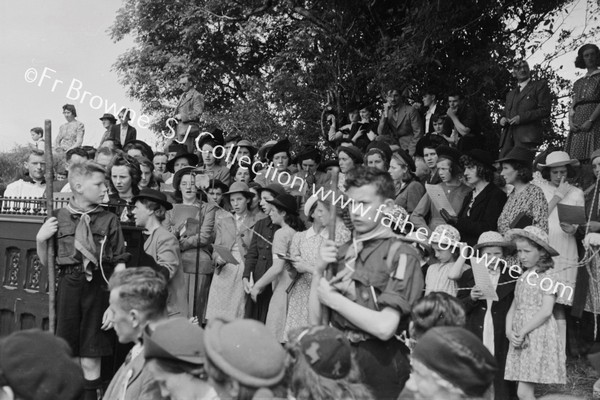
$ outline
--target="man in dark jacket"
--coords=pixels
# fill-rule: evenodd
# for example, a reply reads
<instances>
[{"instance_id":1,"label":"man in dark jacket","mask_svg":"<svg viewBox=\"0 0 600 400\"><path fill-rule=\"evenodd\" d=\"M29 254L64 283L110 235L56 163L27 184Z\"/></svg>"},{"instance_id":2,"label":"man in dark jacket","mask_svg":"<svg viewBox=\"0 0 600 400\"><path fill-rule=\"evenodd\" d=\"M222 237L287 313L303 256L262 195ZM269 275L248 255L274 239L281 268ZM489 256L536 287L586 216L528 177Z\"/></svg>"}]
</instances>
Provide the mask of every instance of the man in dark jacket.
<instances>
[{"instance_id":1,"label":"man in dark jacket","mask_svg":"<svg viewBox=\"0 0 600 400\"><path fill-rule=\"evenodd\" d=\"M507 94L504 116L500 119L500 124L503 128L500 143L500 159L514 147L519 146L534 150L543 142L543 120L549 118L551 111L551 100L550 89L545 81L532 81L529 67L526 61L520 60L514 66L513 75L517 80L518 86Z\"/></svg>"}]
</instances>

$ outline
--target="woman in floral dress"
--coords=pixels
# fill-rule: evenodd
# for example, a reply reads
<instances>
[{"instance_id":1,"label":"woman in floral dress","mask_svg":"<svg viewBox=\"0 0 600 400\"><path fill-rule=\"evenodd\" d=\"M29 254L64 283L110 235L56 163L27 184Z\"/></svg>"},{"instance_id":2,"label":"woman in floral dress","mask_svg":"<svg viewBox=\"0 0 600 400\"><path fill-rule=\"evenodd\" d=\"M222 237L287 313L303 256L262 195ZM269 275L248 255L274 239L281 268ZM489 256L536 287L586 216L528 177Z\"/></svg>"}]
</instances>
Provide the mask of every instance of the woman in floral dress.
<instances>
[{"instance_id":1,"label":"woman in floral dress","mask_svg":"<svg viewBox=\"0 0 600 400\"><path fill-rule=\"evenodd\" d=\"M328 226L332 217L328 203L318 200L318 196L313 195L306 202L304 211L309 221L313 223L312 227L305 231L296 233L292 239L290 254L294 261L291 273L295 280L294 284L288 295L288 305L285 332L285 338L288 339L288 334L295 329L309 326L308 313L308 304L312 279L312 273L314 266L318 261L319 250L324 240L329 239ZM334 215L336 222L335 242L341 245L350 239L351 233L345 226L340 216Z\"/></svg>"},{"instance_id":2,"label":"woman in floral dress","mask_svg":"<svg viewBox=\"0 0 600 400\"><path fill-rule=\"evenodd\" d=\"M572 105L569 115L570 125L570 131L566 141L565 150L573 159L585 160L589 159L592 152L600 147L600 94L600 50L596 45L586 44L579 49L575 64L576 68L587 69L587 73L574 83Z\"/></svg>"}]
</instances>

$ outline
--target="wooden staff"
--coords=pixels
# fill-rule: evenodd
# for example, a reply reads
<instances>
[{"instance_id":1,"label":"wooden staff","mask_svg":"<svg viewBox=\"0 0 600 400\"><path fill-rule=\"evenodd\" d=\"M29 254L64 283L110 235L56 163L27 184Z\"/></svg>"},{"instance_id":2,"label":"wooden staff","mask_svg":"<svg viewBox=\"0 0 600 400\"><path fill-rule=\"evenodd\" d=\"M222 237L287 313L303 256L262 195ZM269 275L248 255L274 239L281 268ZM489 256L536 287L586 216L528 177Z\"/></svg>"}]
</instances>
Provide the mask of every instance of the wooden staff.
<instances>
[{"instance_id":1,"label":"wooden staff","mask_svg":"<svg viewBox=\"0 0 600 400\"><path fill-rule=\"evenodd\" d=\"M339 178L339 170L335 167L331 169L331 181L332 201L330 205L330 220L327 228L329 240L335 241L335 237L337 213L335 198L338 194L337 189ZM337 266L337 263L330 263L325 270L325 278L330 282L334 275L334 270ZM322 325L328 325L330 318L330 310L327 306L322 306L322 319L321 321Z\"/></svg>"},{"instance_id":2,"label":"wooden staff","mask_svg":"<svg viewBox=\"0 0 600 400\"><path fill-rule=\"evenodd\" d=\"M47 216L49 217L53 216L54 201L53 196L53 163L52 144L51 121L45 120L44 136L45 144L45 163L46 161L45 174L46 187L45 189ZM56 282L55 273L54 235L49 241L47 248L48 288L49 296L49 332L55 333L55 317L56 313L55 306L55 286Z\"/></svg>"}]
</instances>

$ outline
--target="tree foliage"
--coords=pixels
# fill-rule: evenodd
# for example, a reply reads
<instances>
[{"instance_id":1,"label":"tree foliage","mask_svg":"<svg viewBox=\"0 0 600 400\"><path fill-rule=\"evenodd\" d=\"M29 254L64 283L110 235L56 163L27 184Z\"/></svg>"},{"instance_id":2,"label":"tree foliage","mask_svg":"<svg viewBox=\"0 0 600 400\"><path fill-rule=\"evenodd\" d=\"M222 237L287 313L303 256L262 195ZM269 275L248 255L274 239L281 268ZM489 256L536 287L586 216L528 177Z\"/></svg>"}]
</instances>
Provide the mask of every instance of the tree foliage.
<instances>
[{"instance_id":1,"label":"tree foliage","mask_svg":"<svg viewBox=\"0 0 600 400\"><path fill-rule=\"evenodd\" d=\"M315 142L321 133L320 118L329 93L337 112L341 114L348 103L360 100L381 105L383 91L391 86L407 88L416 100L424 87L432 88L442 95L458 88L483 115L490 116L485 129L491 134L497 132L491 119L502 107L511 83L509 67L516 58L528 55L551 34L563 9L572 0L320 0L125 0L110 31L115 42L128 35L134 36L136 45L117 60L115 67L130 95L142 102L145 112L155 114L154 129L163 132L167 112L156 105L153 100L176 100L179 95L175 84L180 73L189 72L197 79L197 87L206 97L206 122L220 125L228 132L240 132L253 139L262 141L284 136L296 139L296 143ZM558 99L568 86L546 64L535 68L536 74L549 80ZM561 138L549 127L549 140L556 142ZM561 43L566 44L570 36L567 31Z\"/></svg>"}]
</instances>

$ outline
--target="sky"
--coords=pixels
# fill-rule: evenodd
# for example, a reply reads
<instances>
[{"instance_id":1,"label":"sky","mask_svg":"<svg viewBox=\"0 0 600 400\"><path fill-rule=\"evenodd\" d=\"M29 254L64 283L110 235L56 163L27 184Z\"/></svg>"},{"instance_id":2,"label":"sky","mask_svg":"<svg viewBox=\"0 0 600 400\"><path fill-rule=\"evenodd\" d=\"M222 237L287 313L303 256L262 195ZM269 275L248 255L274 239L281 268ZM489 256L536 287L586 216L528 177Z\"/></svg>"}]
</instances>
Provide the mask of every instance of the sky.
<instances>
[{"instance_id":1,"label":"sky","mask_svg":"<svg viewBox=\"0 0 600 400\"><path fill-rule=\"evenodd\" d=\"M62 112L62 106L67 103L75 104L79 121L84 122L86 130L83 143L97 146L104 131L99 118L106 111L117 114L112 105L118 110L125 105L135 112L135 120L131 122L138 132L138 138L155 145L155 135L145 128L144 120L138 121L141 116L139 103L128 98L124 87L119 84L117 73L111 70L116 58L134 44L130 37L114 44L107 33L121 4L121 0L25 0L15 1L1 0L0 5L0 90L0 151L9 151L16 144L24 144L30 141L30 128L37 126L43 127L45 119L51 119L53 136L57 136L59 126L65 122ZM564 27L580 27L586 7L586 0L576 0L569 9L573 8L565 21ZM573 66L575 50L556 60L552 65L556 70L562 66L561 75L568 79L575 79L577 73ZM530 62L540 61L543 55L541 51L530 58ZM551 39L544 46L544 51L551 51L554 43Z\"/></svg>"}]
</instances>

